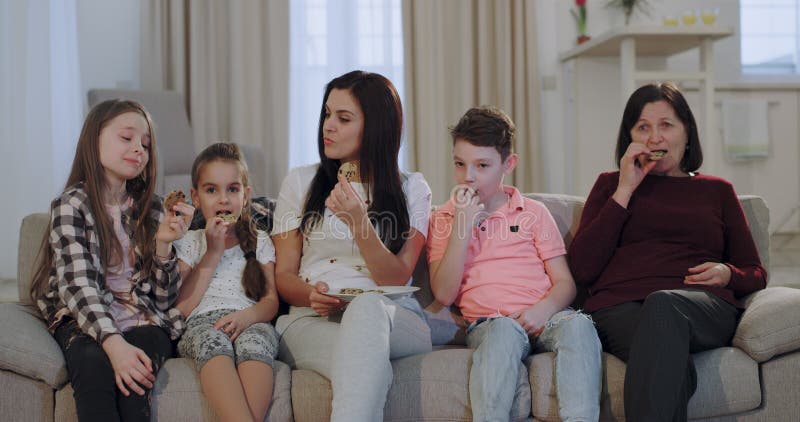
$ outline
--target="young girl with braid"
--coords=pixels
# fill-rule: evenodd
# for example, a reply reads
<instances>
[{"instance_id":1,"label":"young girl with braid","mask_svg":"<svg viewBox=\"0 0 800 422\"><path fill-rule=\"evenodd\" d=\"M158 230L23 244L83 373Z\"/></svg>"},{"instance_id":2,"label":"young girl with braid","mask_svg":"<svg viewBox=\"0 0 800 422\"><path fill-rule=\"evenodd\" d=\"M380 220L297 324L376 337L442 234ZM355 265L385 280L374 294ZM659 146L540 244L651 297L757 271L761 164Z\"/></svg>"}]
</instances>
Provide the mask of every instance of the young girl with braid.
<instances>
[{"instance_id":1,"label":"young girl with braid","mask_svg":"<svg viewBox=\"0 0 800 422\"><path fill-rule=\"evenodd\" d=\"M200 209L206 221L205 229L192 230L180 241L175 243L183 282L176 306L187 319L187 330L178 344L179 354L195 359L199 369L202 390L220 420L264 420L272 397L273 379L272 365L277 352L278 338L274 328L269 322L277 314L278 302L274 281L274 248L268 234L255 229L250 213L251 207L247 165L239 148L232 143L218 143L210 146L200 153L193 164L191 197L194 205Z\"/></svg>"}]
</instances>

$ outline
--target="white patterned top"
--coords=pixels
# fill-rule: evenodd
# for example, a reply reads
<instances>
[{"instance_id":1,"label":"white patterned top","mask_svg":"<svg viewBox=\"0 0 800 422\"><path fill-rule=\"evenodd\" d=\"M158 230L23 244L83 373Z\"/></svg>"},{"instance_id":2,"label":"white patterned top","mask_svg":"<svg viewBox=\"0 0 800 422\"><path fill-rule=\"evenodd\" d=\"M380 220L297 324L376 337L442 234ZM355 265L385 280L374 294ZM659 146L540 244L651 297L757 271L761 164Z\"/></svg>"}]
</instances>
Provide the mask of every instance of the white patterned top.
<instances>
[{"instance_id":1,"label":"white patterned top","mask_svg":"<svg viewBox=\"0 0 800 422\"><path fill-rule=\"evenodd\" d=\"M187 319L200 314L222 309L230 309L241 310L253 305L255 301L247 297L242 286L242 276L246 262L241 246L237 245L224 251L207 290L198 306L193 310ZM205 229L191 230L182 238L173 243L176 250L178 259L193 268L200 260L207 250ZM275 251L271 240L265 231L257 230L257 239L256 258L261 263L275 262Z\"/></svg>"}]
</instances>

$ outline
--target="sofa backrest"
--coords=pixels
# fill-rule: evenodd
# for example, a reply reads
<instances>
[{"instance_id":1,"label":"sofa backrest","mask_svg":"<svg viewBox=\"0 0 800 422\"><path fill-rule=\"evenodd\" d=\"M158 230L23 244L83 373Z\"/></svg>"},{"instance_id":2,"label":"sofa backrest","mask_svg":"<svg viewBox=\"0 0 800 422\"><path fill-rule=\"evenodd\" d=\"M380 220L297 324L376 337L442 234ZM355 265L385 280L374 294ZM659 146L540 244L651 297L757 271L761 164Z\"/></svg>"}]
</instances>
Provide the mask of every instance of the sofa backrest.
<instances>
[{"instance_id":1,"label":"sofa backrest","mask_svg":"<svg viewBox=\"0 0 800 422\"><path fill-rule=\"evenodd\" d=\"M34 268L34 262L40 248L42 238L49 222L49 216L45 213L33 213L23 219L20 230L18 262L18 286L20 301L27 304L33 303L28 295ZM552 214L568 247L580 224L580 215L583 209L584 199L576 196L556 194L532 193L525 196L542 202ZM740 200L761 258L765 268L769 268L769 209L761 197L749 195L740 195ZM429 283L427 257L424 248L414 272L414 285L421 288L417 296L424 308L434 301ZM269 207L274 205L274 200L263 201Z\"/></svg>"}]
</instances>

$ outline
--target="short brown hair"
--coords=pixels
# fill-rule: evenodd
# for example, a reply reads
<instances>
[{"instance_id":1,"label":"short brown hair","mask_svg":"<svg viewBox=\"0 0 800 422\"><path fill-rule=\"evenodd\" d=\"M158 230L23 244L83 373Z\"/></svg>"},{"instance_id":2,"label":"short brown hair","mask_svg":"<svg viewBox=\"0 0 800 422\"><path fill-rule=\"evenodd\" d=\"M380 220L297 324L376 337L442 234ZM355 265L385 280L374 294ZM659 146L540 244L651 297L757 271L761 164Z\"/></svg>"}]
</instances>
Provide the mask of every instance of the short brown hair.
<instances>
[{"instance_id":1,"label":"short brown hair","mask_svg":"<svg viewBox=\"0 0 800 422\"><path fill-rule=\"evenodd\" d=\"M512 144L515 137L516 128L510 117L502 110L493 106L481 106L469 109L460 119L456 125L450 128L450 132L454 144L457 139L462 139L475 146L494 147L500 154L503 161L513 152Z\"/></svg>"}]
</instances>

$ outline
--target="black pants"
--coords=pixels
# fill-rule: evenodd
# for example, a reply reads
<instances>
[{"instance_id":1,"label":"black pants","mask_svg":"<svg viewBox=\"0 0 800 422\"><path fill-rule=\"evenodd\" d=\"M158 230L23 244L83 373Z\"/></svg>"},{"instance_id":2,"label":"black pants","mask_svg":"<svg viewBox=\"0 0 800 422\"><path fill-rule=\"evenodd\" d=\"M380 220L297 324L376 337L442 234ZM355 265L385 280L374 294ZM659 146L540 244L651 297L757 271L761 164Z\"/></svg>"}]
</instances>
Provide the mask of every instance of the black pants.
<instances>
[{"instance_id":1,"label":"black pants","mask_svg":"<svg viewBox=\"0 0 800 422\"><path fill-rule=\"evenodd\" d=\"M695 289L654 291L642 302L630 302L597 311L592 314L604 350L627 362L624 389L624 401L626 420L634 422L645 421L686 421L688 401L696 390L697 376L691 354L728 345L735 331L739 315L737 308L710 293Z\"/></svg>"},{"instance_id":2,"label":"black pants","mask_svg":"<svg viewBox=\"0 0 800 422\"><path fill-rule=\"evenodd\" d=\"M142 397L130 390L130 395L126 397L116 387L114 371L109 359L100 345L78 327L75 320L68 318L56 328L55 337L65 356L68 373L73 390L79 421L150 421L150 391L143 387L147 393ZM122 334L126 341L144 351L151 359L155 373L173 353L173 347L168 335L162 328L154 326L136 327Z\"/></svg>"}]
</instances>

